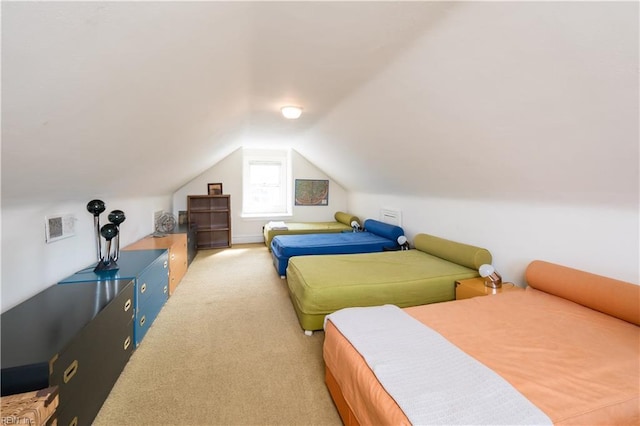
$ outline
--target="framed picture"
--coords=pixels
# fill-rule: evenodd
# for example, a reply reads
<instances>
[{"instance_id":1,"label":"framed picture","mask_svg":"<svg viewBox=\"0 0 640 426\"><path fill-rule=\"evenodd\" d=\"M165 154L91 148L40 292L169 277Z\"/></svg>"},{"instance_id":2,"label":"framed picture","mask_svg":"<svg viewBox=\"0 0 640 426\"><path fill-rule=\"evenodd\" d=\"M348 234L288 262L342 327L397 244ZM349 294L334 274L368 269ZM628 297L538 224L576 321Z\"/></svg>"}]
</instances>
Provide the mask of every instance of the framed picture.
<instances>
[{"instance_id":1,"label":"framed picture","mask_svg":"<svg viewBox=\"0 0 640 426\"><path fill-rule=\"evenodd\" d=\"M180 225L184 225L188 223L187 211L179 211L178 220L178 224Z\"/></svg>"},{"instance_id":2,"label":"framed picture","mask_svg":"<svg viewBox=\"0 0 640 426\"><path fill-rule=\"evenodd\" d=\"M300 179L295 179L295 205L300 206L328 206L328 200L329 180Z\"/></svg>"},{"instance_id":3,"label":"framed picture","mask_svg":"<svg viewBox=\"0 0 640 426\"><path fill-rule=\"evenodd\" d=\"M209 183L208 186L208 195L221 195L223 194L223 190L222 183Z\"/></svg>"}]
</instances>

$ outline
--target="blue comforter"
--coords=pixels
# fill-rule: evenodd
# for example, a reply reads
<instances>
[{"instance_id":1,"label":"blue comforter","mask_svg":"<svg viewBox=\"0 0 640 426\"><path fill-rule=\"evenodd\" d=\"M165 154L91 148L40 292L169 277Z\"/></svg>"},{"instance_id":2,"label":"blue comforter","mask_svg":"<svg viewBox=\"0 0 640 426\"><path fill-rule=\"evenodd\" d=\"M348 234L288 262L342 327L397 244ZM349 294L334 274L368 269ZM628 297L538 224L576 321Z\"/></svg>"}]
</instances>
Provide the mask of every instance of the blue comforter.
<instances>
[{"instance_id":1,"label":"blue comforter","mask_svg":"<svg viewBox=\"0 0 640 426\"><path fill-rule=\"evenodd\" d=\"M349 232L325 234L281 235L274 237L271 243L271 250L275 267L280 276L285 276L289 258L293 256L331 254L348 254L357 253L380 252L386 249L393 250L400 249L396 239L404 233L403 228L391 225L370 219L365 222L365 232Z\"/></svg>"}]
</instances>

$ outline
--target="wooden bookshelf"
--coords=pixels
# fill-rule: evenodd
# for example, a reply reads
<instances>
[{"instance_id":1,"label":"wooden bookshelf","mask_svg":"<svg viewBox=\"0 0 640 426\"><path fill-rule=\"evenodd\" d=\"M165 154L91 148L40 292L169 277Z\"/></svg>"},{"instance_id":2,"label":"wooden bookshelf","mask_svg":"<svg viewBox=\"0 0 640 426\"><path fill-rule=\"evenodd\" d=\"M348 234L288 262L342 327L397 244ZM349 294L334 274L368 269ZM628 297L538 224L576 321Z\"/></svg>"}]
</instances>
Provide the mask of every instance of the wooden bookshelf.
<instances>
[{"instance_id":1,"label":"wooden bookshelf","mask_svg":"<svg viewBox=\"0 0 640 426\"><path fill-rule=\"evenodd\" d=\"M195 224L197 249L201 249L227 247L231 247L231 220L230 195L188 195L187 210L189 225Z\"/></svg>"}]
</instances>

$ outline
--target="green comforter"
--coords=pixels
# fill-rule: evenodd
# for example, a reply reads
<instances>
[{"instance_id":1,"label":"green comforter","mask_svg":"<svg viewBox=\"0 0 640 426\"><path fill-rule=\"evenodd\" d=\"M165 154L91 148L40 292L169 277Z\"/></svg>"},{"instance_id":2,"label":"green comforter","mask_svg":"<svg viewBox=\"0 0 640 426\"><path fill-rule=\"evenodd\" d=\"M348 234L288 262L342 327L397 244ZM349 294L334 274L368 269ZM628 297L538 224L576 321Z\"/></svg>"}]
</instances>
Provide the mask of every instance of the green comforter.
<instances>
[{"instance_id":1,"label":"green comforter","mask_svg":"<svg viewBox=\"0 0 640 426\"><path fill-rule=\"evenodd\" d=\"M349 307L391 304L404 307L447 301L455 299L455 280L478 277L478 266L483 263L491 263L491 255L486 249L442 239L425 234L419 234L415 240L416 250L337 255L294 256L290 259L287 271L287 281L290 295L303 330L319 330L323 328L324 316L339 309ZM456 263L446 259L454 259Z\"/></svg>"}]
</instances>

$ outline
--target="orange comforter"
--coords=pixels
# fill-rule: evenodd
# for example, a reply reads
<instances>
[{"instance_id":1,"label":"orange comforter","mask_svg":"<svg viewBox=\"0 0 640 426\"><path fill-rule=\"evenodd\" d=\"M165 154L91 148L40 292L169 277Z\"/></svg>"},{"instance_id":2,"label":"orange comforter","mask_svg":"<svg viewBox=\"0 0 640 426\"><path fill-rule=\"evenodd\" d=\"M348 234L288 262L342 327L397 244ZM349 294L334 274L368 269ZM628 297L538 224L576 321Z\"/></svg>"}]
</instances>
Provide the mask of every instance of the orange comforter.
<instances>
[{"instance_id":1,"label":"orange comforter","mask_svg":"<svg viewBox=\"0 0 640 426\"><path fill-rule=\"evenodd\" d=\"M640 424L640 327L558 297L528 287L528 290L404 309L412 316L437 331L461 349L498 373L545 413L557 425L594 424ZM359 354L328 320L325 332L324 357L327 368L335 378L349 407L361 424L409 424L408 420L399 407L380 385Z\"/></svg>"}]
</instances>

